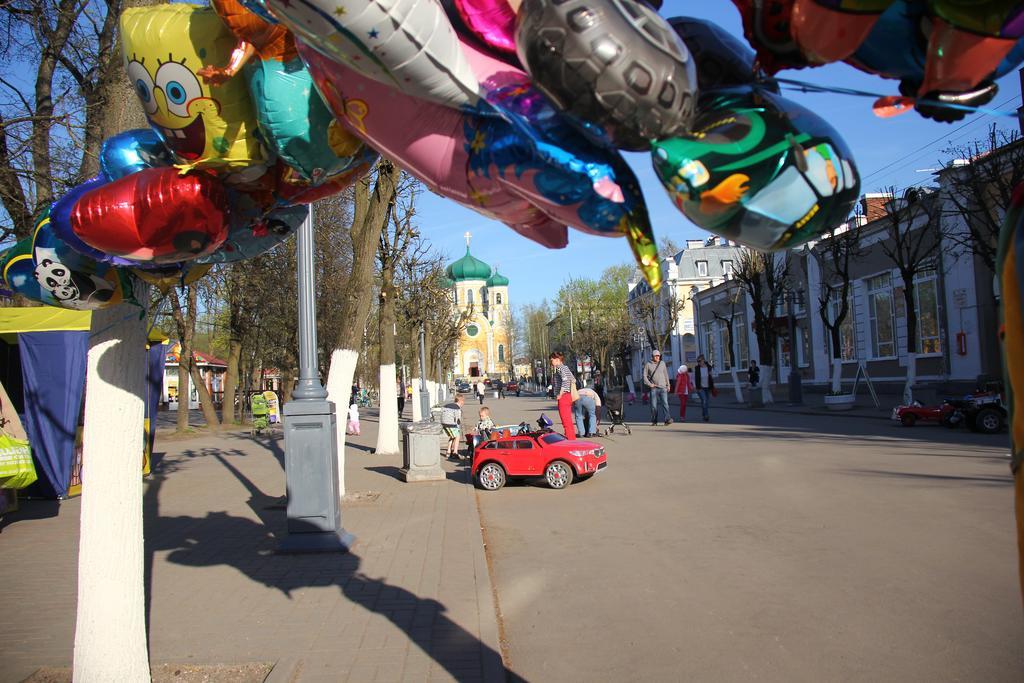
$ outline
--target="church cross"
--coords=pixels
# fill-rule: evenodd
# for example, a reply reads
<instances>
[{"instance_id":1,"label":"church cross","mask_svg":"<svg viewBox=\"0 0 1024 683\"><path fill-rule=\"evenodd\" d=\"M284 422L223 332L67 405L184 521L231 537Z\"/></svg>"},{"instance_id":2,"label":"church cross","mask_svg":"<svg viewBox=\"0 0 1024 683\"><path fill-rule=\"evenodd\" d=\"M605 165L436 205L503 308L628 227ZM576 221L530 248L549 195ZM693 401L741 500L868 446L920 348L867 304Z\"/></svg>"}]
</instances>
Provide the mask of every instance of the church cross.
<instances>
[{"instance_id":1,"label":"church cross","mask_svg":"<svg viewBox=\"0 0 1024 683\"><path fill-rule=\"evenodd\" d=\"M468 231L464 233L465 242L466 240L467 249L469 249L470 245L470 241L472 236L471 232Z\"/></svg>"}]
</instances>

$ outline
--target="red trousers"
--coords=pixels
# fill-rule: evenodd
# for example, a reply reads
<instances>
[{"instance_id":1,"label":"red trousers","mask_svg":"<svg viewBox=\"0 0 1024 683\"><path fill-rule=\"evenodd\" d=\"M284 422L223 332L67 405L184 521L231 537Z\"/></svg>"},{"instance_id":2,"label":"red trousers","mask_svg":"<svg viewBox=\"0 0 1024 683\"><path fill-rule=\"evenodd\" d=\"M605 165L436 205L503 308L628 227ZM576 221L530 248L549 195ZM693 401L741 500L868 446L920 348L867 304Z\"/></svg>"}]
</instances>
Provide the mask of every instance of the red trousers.
<instances>
[{"instance_id":1,"label":"red trousers","mask_svg":"<svg viewBox=\"0 0 1024 683\"><path fill-rule=\"evenodd\" d=\"M687 393L678 395L680 402L680 421L684 421L686 413L688 397Z\"/></svg>"},{"instance_id":2,"label":"red trousers","mask_svg":"<svg viewBox=\"0 0 1024 683\"><path fill-rule=\"evenodd\" d=\"M558 398L557 403L559 415L563 426L564 433L567 439L572 440L576 438L574 417L573 412L573 403L571 394L567 392L561 394Z\"/></svg>"}]
</instances>

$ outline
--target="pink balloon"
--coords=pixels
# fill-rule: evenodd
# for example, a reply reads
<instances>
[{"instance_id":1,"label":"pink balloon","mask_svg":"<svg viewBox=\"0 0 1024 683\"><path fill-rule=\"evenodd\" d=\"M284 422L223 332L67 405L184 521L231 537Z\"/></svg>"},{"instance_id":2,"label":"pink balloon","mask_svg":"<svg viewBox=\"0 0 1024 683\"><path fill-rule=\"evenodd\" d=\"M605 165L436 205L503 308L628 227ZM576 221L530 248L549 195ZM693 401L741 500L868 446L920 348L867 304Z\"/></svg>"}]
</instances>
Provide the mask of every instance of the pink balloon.
<instances>
[{"instance_id":1,"label":"pink balloon","mask_svg":"<svg viewBox=\"0 0 1024 683\"><path fill-rule=\"evenodd\" d=\"M435 192L508 225L521 234L547 247L558 248L565 247L568 241L566 226L555 221L525 199L511 193L493 177L468 177L469 158L463 132L468 114L407 95L334 62L299 41L299 53L306 63L320 92L336 117L363 140L396 162Z\"/></svg>"},{"instance_id":2,"label":"pink balloon","mask_svg":"<svg viewBox=\"0 0 1024 683\"><path fill-rule=\"evenodd\" d=\"M473 34L489 47L501 53L511 55L516 55L515 32L516 13L507 0L455 0L455 6L461 18Z\"/></svg>"}]
</instances>

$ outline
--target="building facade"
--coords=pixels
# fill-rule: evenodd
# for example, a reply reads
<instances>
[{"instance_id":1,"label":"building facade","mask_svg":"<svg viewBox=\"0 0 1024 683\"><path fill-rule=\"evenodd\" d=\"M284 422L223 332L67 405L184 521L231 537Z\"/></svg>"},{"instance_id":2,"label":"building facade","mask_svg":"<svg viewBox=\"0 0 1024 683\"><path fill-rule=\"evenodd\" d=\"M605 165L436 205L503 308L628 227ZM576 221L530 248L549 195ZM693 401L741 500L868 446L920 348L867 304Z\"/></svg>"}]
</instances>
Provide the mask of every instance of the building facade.
<instances>
[{"instance_id":1,"label":"building facade","mask_svg":"<svg viewBox=\"0 0 1024 683\"><path fill-rule=\"evenodd\" d=\"M998 345L998 296L990 270L974 255L950 239L950 231L964 228L947 208L940 174L940 188L928 191L917 201L928 202L931 219L907 220L902 228L920 241L921 262L913 280L917 346L915 354L907 353L908 319L902 274L886 251L894 251L894 240L884 204L905 201L886 195L866 195L861 203L859 253L851 262L848 312L839 329L841 373L846 391L860 370L876 384L895 392L907 378L909 362L915 362L916 385L933 387L937 392L968 390L986 381L1000 378L1002 371ZM833 367L833 345L831 335L823 320L819 301L824 290L831 288L834 293L841 283L824 264L821 254L829 245L823 240L790 252L790 290L802 294L792 298L792 315L795 320L795 339L791 344L788 302L779 302L769 322L777 333L773 381L786 383L793 362L804 384L827 391ZM737 347L737 366L745 371L751 358L758 361L760 349L752 326L753 310L747 291L734 279L701 291L697 296L696 317L700 347L717 373L729 372L728 335L730 312L739 312L732 327ZM835 321L840 299L832 295L824 312L830 322ZM746 372L740 372L739 381L746 383Z\"/></svg>"},{"instance_id":2,"label":"building facade","mask_svg":"<svg viewBox=\"0 0 1024 683\"><path fill-rule=\"evenodd\" d=\"M730 280L742 249L719 236L705 240L687 240L685 248L662 261L661 266L663 285L657 293L652 292L649 286L640 278L630 282L627 298L628 313L634 329L631 346L630 369L635 382L639 381L644 363L649 360L653 345L661 346L662 357L673 377L679 365L695 361L698 351L694 311L695 294Z\"/></svg>"},{"instance_id":3,"label":"building facade","mask_svg":"<svg viewBox=\"0 0 1024 683\"><path fill-rule=\"evenodd\" d=\"M466 255L449 265L446 272L451 284L455 305L463 321L462 331L455 353L453 365L456 378L486 377L508 379L513 375L513 351L510 338L511 308L509 298L509 280L489 265L471 255L467 237Z\"/></svg>"}]
</instances>

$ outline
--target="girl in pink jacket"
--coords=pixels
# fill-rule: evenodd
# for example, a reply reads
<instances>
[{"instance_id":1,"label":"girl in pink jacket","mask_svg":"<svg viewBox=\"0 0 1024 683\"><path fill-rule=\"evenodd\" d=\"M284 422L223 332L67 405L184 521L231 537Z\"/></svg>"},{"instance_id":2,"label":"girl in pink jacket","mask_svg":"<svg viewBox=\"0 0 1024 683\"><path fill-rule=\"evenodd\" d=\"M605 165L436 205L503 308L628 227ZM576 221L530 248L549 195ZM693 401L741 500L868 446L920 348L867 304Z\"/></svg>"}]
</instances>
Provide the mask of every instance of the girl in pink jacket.
<instances>
[{"instance_id":1,"label":"girl in pink jacket","mask_svg":"<svg viewBox=\"0 0 1024 683\"><path fill-rule=\"evenodd\" d=\"M695 391L695 387L687 366L684 364L679 367L676 378L675 391L680 401L680 422L685 421L685 418L687 406L688 396Z\"/></svg>"}]
</instances>

